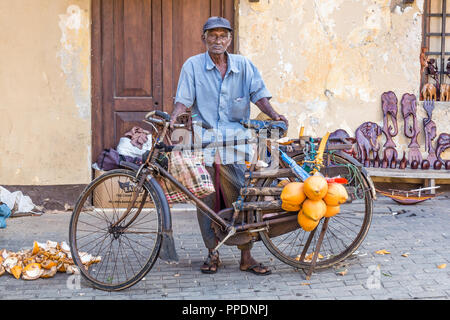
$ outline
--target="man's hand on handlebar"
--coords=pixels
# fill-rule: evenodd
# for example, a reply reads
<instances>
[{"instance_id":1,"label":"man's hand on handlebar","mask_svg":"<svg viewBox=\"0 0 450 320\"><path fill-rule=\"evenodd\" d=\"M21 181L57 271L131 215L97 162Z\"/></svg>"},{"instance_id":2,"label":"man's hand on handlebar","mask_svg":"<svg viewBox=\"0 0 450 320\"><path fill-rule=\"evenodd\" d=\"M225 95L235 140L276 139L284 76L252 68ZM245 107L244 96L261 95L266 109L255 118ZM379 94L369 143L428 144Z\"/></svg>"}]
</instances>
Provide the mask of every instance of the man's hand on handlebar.
<instances>
[{"instance_id":1,"label":"man's hand on handlebar","mask_svg":"<svg viewBox=\"0 0 450 320\"><path fill-rule=\"evenodd\" d=\"M289 124L287 119L284 115L278 114L276 115L272 118L272 119L276 121L283 121L286 125L287 129L289 126Z\"/></svg>"},{"instance_id":2,"label":"man's hand on handlebar","mask_svg":"<svg viewBox=\"0 0 450 320\"><path fill-rule=\"evenodd\" d=\"M262 112L269 116L272 120L279 121L283 121L286 125L287 128L289 125L288 121L285 116L282 115L277 113L272 107L270 103L268 98L264 97L257 101L255 104Z\"/></svg>"},{"instance_id":3,"label":"man's hand on handlebar","mask_svg":"<svg viewBox=\"0 0 450 320\"><path fill-rule=\"evenodd\" d=\"M171 115L170 120L169 126L172 130L174 129L174 125L176 122L179 115L186 112L187 108L187 107L182 104L178 102L179 103L176 103L173 111Z\"/></svg>"}]
</instances>

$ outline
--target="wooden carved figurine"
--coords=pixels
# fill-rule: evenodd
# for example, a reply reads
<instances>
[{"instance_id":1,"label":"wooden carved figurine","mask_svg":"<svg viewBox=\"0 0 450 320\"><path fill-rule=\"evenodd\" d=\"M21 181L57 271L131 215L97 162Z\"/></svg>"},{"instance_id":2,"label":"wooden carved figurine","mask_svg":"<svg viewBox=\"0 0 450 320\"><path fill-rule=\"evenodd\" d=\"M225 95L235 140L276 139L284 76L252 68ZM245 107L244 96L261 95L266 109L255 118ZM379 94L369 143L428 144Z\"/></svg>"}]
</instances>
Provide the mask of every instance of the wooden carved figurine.
<instances>
[{"instance_id":1,"label":"wooden carved figurine","mask_svg":"<svg viewBox=\"0 0 450 320\"><path fill-rule=\"evenodd\" d=\"M423 74L425 72L428 65L427 61L428 59L426 55L426 53L428 50L428 48L427 47L423 47L422 46L420 55L421 73Z\"/></svg>"},{"instance_id":2,"label":"wooden carved figurine","mask_svg":"<svg viewBox=\"0 0 450 320\"><path fill-rule=\"evenodd\" d=\"M406 93L402 96L401 103L401 107L404 120L404 133L406 137L411 138L411 141L408 147L410 149L408 159L412 164L416 160L419 165L422 161L422 157L421 153L419 149L420 145L418 144L417 137L419 134L419 129L416 114L417 109L416 104L416 96L413 94ZM408 123L412 121L412 125Z\"/></svg>"},{"instance_id":3,"label":"wooden carved figurine","mask_svg":"<svg viewBox=\"0 0 450 320\"><path fill-rule=\"evenodd\" d=\"M423 118L423 122L425 137L425 149L428 153L427 159L430 164L434 164L437 159L435 150L433 146L432 142L436 137L436 126L435 122L431 119L432 117L432 113L434 109L434 101L424 101L423 107L427 114L427 118Z\"/></svg>"},{"instance_id":4,"label":"wooden carved figurine","mask_svg":"<svg viewBox=\"0 0 450 320\"><path fill-rule=\"evenodd\" d=\"M362 164L367 167L370 166L371 160L376 159L380 148L380 146L377 140L378 136L381 135L382 131L380 126L373 122L365 122L358 127L355 132L355 136L358 148L358 156ZM371 152L373 157L370 156Z\"/></svg>"},{"instance_id":5,"label":"wooden carved figurine","mask_svg":"<svg viewBox=\"0 0 450 320\"><path fill-rule=\"evenodd\" d=\"M446 68L447 76L450 77L450 58L449 59L448 57L447 62Z\"/></svg>"},{"instance_id":6,"label":"wooden carved figurine","mask_svg":"<svg viewBox=\"0 0 450 320\"><path fill-rule=\"evenodd\" d=\"M437 89L438 91L440 88L439 77L437 64L436 59L428 59L427 62L426 74L428 75L435 80L435 86Z\"/></svg>"},{"instance_id":7,"label":"wooden carved figurine","mask_svg":"<svg viewBox=\"0 0 450 320\"><path fill-rule=\"evenodd\" d=\"M329 145L340 144L342 143L347 144L351 144L352 146L351 148L341 150L344 152L355 158L357 158L357 152L352 145L356 143L356 139L351 137L350 136L344 129L337 129L329 135L328 142Z\"/></svg>"},{"instance_id":8,"label":"wooden carved figurine","mask_svg":"<svg viewBox=\"0 0 450 320\"><path fill-rule=\"evenodd\" d=\"M393 140L392 137L396 136L398 132L397 119L397 114L398 110L397 106L398 100L394 92L390 91L383 93L381 97L382 104L383 118L383 127L382 131L386 137L386 141L383 146L384 150L384 154L382 163L382 167L385 168L390 167L392 161L396 161L398 156L396 149L396 145ZM389 123L391 120L393 128Z\"/></svg>"},{"instance_id":9,"label":"wooden carved figurine","mask_svg":"<svg viewBox=\"0 0 450 320\"><path fill-rule=\"evenodd\" d=\"M446 149L450 148L450 134L448 133L441 133L438 138L437 140L436 149L436 156L439 161L444 165L446 165L446 162L450 160L448 160L446 161L441 158L441 153L443 153ZM447 168L446 168L447 170L449 169Z\"/></svg>"},{"instance_id":10,"label":"wooden carved figurine","mask_svg":"<svg viewBox=\"0 0 450 320\"><path fill-rule=\"evenodd\" d=\"M436 92L437 92L436 88L433 84L429 83L427 83L423 86L422 91L422 93L424 100L436 100Z\"/></svg>"},{"instance_id":11,"label":"wooden carved figurine","mask_svg":"<svg viewBox=\"0 0 450 320\"><path fill-rule=\"evenodd\" d=\"M440 94L440 101L450 101L450 84L443 83L442 85L441 83Z\"/></svg>"}]
</instances>

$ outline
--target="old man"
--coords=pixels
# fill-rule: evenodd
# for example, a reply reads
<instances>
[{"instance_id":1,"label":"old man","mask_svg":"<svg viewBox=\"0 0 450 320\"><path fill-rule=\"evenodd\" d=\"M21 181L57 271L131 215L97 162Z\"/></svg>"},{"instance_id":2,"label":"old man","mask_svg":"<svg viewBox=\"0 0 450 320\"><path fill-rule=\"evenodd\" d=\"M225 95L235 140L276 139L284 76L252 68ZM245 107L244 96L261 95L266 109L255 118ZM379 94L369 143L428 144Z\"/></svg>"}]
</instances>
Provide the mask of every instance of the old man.
<instances>
[{"instance_id":1,"label":"old man","mask_svg":"<svg viewBox=\"0 0 450 320\"><path fill-rule=\"evenodd\" d=\"M269 101L271 96L264 83L258 70L249 59L243 56L228 53L227 50L232 41L232 27L227 19L220 17L211 17L205 22L201 38L206 47L206 52L188 58L184 64L181 71L176 94L174 111L171 116L171 124L172 128L179 114L185 113L189 107L194 120L203 123L213 130L214 134L203 134L203 142L225 140L244 137L248 138L250 133L238 121L250 118L250 102L254 103L261 111L274 120L287 122L286 118L275 111ZM246 168L245 161L251 161L250 157L252 149L247 146L235 146L230 157L230 149L226 148L216 151L216 149L205 149L204 154L207 168L216 183L216 193L202 200L212 208L218 211L222 202L229 207L237 199L240 188L244 186L244 172ZM212 227L212 221L198 209L197 215L203 240L208 250L208 256L201 268L204 273L216 273L220 263L219 253L213 250L217 246L218 241ZM247 271L260 275L267 275L271 273L270 269L254 259L251 254L252 242L237 247L241 250L240 270Z\"/></svg>"}]
</instances>

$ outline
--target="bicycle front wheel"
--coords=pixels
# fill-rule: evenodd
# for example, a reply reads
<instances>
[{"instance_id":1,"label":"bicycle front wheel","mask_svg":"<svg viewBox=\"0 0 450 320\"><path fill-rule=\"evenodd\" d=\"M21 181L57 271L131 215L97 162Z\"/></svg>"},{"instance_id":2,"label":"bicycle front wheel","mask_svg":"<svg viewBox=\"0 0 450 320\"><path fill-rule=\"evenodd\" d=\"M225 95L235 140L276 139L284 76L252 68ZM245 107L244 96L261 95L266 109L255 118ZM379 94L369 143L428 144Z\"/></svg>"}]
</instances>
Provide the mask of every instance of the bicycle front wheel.
<instances>
[{"instance_id":1,"label":"bicycle front wheel","mask_svg":"<svg viewBox=\"0 0 450 320\"><path fill-rule=\"evenodd\" d=\"M162 218L160 193L153 184L146 181L139 191L139 195L128 214L123 218L138 182L133 171L121 169L116 169L108 172L93 180L81 194L75 207L71 218L69 239L73 261L79 269L82 276L99 289L110 291L122 290L133 285L143 278L150 270L156 261L161 247L162 237Z\"/></svg>"}]
</instances>

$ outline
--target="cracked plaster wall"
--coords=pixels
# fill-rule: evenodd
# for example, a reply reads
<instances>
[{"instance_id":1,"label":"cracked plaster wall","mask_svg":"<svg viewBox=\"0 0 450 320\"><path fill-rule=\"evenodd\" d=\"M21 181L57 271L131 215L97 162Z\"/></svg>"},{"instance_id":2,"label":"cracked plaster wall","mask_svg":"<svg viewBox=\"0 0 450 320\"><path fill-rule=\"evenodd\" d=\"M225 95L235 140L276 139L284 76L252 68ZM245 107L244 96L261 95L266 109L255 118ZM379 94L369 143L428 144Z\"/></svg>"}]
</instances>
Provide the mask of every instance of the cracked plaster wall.
<instances>
[{"instance_id":1,"label":"cracked plaster wall","mask_svg":"<svg viewBox=\"0 0 450 320\"><path fill-rule=\"evenodd\" d=\"M90 95L90 0L17 0L0 2L0 151L0 185L29 185L82 184L90 181L91 112Z\"/></svg>"},{"instance_id":2,"label":"cracked plaster wall","mask_svg":"<svg viewBox=\"0 0 450 320\"><path fill-rule=\"evenodd\" d=\"M416 1L411 5L404 5L402 1L376 0L262 0L253 4L246 0L237 1L239 13L239 53L249 57L257 66L273 96L272 103L277 110L287 116L290 123L289 136L296 137L301 126L305 126L306 135L320 136L340 128L347 130L352 136L357 127L365 121L374 121L382 127L381 94L386 91L393 90L399 101L404 93L414 93L418 98L420 82L420 64L419 59L422 35L423 0ZM438 132L450 132L449 103L437 105L432 116L437 125ZM394 138L399 152L406 150L409 140L403 135L403 119L399 111L399 134ZM422 130L418 138L425 156L422 119L426 115L420 104L418 108L419 125ZM257 107L253 107L252 116L258 113ZM385 140L383 135L379 141L383 144Z\"/></svg>"}]
</instances>

